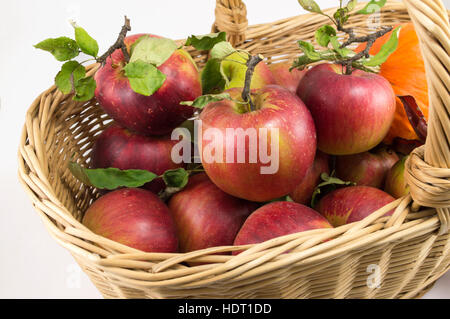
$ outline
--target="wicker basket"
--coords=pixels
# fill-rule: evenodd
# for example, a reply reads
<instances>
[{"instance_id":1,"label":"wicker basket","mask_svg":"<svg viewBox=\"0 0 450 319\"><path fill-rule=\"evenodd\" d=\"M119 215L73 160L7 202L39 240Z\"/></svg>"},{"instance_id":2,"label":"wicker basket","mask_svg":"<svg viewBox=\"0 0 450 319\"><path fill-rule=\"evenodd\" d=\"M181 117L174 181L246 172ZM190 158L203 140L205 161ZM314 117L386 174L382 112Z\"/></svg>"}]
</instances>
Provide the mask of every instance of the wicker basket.
<instances>
[{"instance_id":1,"label":"wicker basket","mask_svg":"<svg viewBox=\"0 0 450 319\"><path fill-rule=\"evenodd\" d=\"M450 267L450 237L449 233L450 209L450 95L450 31L447 12L440 0L408 0L403 3L389 1L384 8L381 23L390 25L412 20L419 36L426 66L431 106L429 117L428 137L425 146L415 150L407 163L407 179L411 188L411 194L395 201L361 221L332 229L322 229L293 234L248 247L246 251L236 256L216 254L229 250L229 247L217 247L184 254L144 253L94 234L80 223L84 211L98 195L94 189L87 187L74 178L66 167L72 154L81 163L87 163L93 139L111 122L94 100L85 103L75 102L52 86L35 99L27 113L19 150L19 178L50 233L61 245L67 248L104 296L108 298L390 298L410 298L421 294ZM296 46L296 39L312 40L315 29L328 21L323 16L308 14L261 25L247 26L245 5L239 0L217 0L215 29L227 31L231 42L240 48L265 55L269 62L292 59L300 53ZM370 265L375 265L381 280L378 288L367 284L373 270ZM355 27L365 27L366 17L356 15L349 22ZM191 51L192 55L201 67L207 56L202 52ZM380 217L395 206L395 213L390 217ZM186 266L186 261L196 261L198 266ZM93 64L88 69L92 74L98 66Z\"/></svg>"}]
</instances>

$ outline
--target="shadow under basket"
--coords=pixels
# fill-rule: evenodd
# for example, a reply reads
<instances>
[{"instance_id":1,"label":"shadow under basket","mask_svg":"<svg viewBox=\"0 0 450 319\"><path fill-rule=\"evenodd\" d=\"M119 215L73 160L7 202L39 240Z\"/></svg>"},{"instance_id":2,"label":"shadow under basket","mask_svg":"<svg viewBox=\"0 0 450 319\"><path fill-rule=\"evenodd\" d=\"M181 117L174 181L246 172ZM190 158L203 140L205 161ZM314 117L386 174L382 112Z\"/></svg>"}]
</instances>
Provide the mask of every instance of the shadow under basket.
<instances>
[{"instance_id":1,"label":"shadow under basket","mask_svg":"<svg viewBox=\"0 0 450 319\"><path fill-rule=\"evenodd\" d=\"M410 298L420 296L450 267L449 209L450 205L450 120L450 76L450 31L447 11L440 0L409 0L402 2L388 2L382 10L380 25L391 25L412 20L419 38L426 68L429 91L430 109L427 140L424 146L414 150L406 164L406 177L411 189L410 194L387 205L361 221L336 228L313 230L281 237L256 245L249 245L246 251L236 256L218 254L230 250L230 247L217 247L189 253L144 253L94 234L80 223L84 212L98 195L95 189L85 186L72 176L66 165L71 159L86 165L94 139L111 121L94 100L82 103L73 101L71 95L64 95L53 87L42 93L32 104L27 113L18 154L19 178L39 215L50 233L58 243L67 248L103 295L108 298ZM247 26L246 6L239 0L217 0L215 30L226 31L230 42L237 47L265 55L267 63L292 60L299 55L296 40L313 40L314 32L319 26L328 23L327 18L316 14L306 14L271 23ZM366 28L367 16L355 15L349 21L349 26ZM201 68L207 59L205 52L189 51ZM379 286L369 284L374 273L379 277ZM391 217L381 217L394 207L395 211ZM92 75L99 65L92 65L87 69ZM186 261L197 262L196 266L187 266ZM365 4L358 4L358 10Z\"/></svg>"}]
</instances>

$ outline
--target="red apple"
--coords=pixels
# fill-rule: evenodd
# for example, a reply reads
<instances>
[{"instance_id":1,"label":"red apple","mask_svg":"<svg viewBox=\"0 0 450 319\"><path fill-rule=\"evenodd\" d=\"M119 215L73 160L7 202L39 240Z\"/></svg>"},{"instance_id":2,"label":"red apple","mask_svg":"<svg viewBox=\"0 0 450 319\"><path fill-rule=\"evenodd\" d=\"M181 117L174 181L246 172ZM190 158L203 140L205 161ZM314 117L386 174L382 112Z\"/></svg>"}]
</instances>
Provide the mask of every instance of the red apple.
<instances>
[{"instance_id":1,"label":"red apple","mask_svg":"<svg viewBox=\"0 0 450 319\"><path fill-rule=\"evenodd\" d=\"M167 169L173 169L186 166L182 163L176 165L171 158L171 153L172 147L178 142L171 140L169 136L154 137L139 135L117 125L112 125L106 129L99 135L94 144L91 155L91 168L102 168L115 167L123 170L128 169L138 169L147 170L161 176ZM157 193L164 189L165 185L162 179L158 178L149 183L143 186L152 192Z\"/></svg>"},{"instance_id":2,"label":"red apple","mask_svg":"<svg viewBox=\"0 0 450 319\"><path fill-rule=\"evenodd\" d=\"M193 114L194 109L184 105L180 105L180 101L192 101L202 93L200 77L195 63L187 52L182 49L176 50L158 69L167 76L164 84L153 94L149 96L142 95L133 91L130 86L128 78L124 74L125 59L121 50L117 49L108 57L104 66L97 71L95 78L97 85L95 95L99 103L106 113L112 117L119 124L141 134L150 135L165 135ZM124 42L129 49L134 42L145 34L137 34L125 38ZM147 35L153 37L154 35Z\"/></svg>"},{"instance_id":3,"label":"red apple","mask_svg":"<svg viewBox=\"0 0 450 319\"><path fill-rule=\"evenodd\" d=\"M319 151L317 151L313 164L308 170L304 178L290 194L290 197L296 202L301 204L308 205L311 201L313 192L315 188L321 181L321 174L325 172L325 173L330 174L329 163L329 156Z\"/></svg>"},{"instance_id":4,"label":"red apple","mask_svg":"<svg viewBox=\"0 0 450 319\"><path fill-rule=\"evenodd\" d=\"M314 210L306 206L297 203L280 201L267 204L253 212L243 225L236 237L233 245L242 245L260 243L276 237L318 228L333 228L330 224L324 217ZM232 253L237 254L238 252Z\"/></svg>"},{"instance_id":5,"label":"red apple","mask_svg":"<svg viewBox=\"0 0 450 319\"><path fill-rule=\"evenodd\" d=\"M333 191L322 198L315 208L320 213L335 227L361 220L380 208L395 200L393 197L379 189L367 186L350 186ZM394 210L392 210L384 215L388 216L392 214Z\"/></svg>"},{"instance_id":6,"label":"red apple","mask_svg":"<svg viewBox=\"0 0 450 319\"><path fill-rule=\"evenodd\" d=\"M405 156L397 162L388 172L386 178L384 190L395 198L399 198L404 196L409 193L409 187L406 181L404 176L405 168L405 162L408 157L409 156Z\"/></svg>"},{"instance_id":7,"label":"red apple","mask_svg":"<svg viewBox=\"0 0 450 319\"><path fill-rule=\"evenodd\" d=\"M261 89L252 90L252 98L256 110L250 111L245 104L230 100L224 100L208 104L203 110L200 116L202 123L202 132L198 136L203 166L208 176L220 189L234 196L253 201L268 201L289 194L300 182L313 162L316 149L316 137L313 119L302 101L288 90L276 85L269 85ZM231 95L234 100L241 100L242 89L231 89L226 91ZM236 134L226 134L234 129ZM267 153L268 157L260 155ZM267 137L262 132L267 132Z\"/></svg>"},{"instance_id":8,"label":"red apple","mask_svg":"<svg viewBox=\"0 0 450 319\"><path fill-rule=\"evenodd\" d=\"M202 173L193 176L189 181L188 185L180 192L172 196L168 205L175 222L180 243L180 252L187 252L217 246L232 245L237 233L250 213L257 208L258 204L234 197L222 191L210 181L206 174Z\"/></svg>"},{"instance_id":9,"label":"red apple","mask_svg":"<svg viewBox=\"0 0 450 319\"><path fill-rule=\"evenodd\" d=\"M350 181L362 186L370 186L378 188L382 188L387 174L390 169L399 159L397 154L392 150L385 148L381 148L377 150L365 152L357 154L338 156L336 158L336 176L345 181Z\"/></svg>"},{"instance_id":10,"label":"red apple","mask_svg":"<svg viewBox=\"0 0 450 319\"><path fill-rule=\"evenodd\" d=\"M393 120L396 105L394 92L388 81L379 75L355 69L351 75L342 74L342 67L331 64L320 64L310 69L301 80L297 90L298 95L310 110L316 124L318 148L323 152L334 155L346 155L360 153L371 149L380 143L388 131Z\"/></svg>"},{"instance_id":11,"label":"red apple","mask_svg":"<svg viewBox=\"0 0 450 319\"><path fill-rule=\"evenodd\" d=\"M279 85L284 87L295 94L300 81L303 77L307 70L301 70L295 69L290 70L291 65L285 62L280 63L269 64L269 66L274 78L275 84Z\"/></svg>"},{"instance_id":12,"label":"red apple","mask_svg":"<svg viewBox=\"0 0 450 319\"><path fill-rule=\"evenodd\" d=\"M125 245L147 252L177 252L178 241L175 226L168 207L154 194L146 190L134 188L124 188L110 192L96 200L87 210L82 221L85 226L95 233L102 236Z\"/></svg>"}]
</instances>

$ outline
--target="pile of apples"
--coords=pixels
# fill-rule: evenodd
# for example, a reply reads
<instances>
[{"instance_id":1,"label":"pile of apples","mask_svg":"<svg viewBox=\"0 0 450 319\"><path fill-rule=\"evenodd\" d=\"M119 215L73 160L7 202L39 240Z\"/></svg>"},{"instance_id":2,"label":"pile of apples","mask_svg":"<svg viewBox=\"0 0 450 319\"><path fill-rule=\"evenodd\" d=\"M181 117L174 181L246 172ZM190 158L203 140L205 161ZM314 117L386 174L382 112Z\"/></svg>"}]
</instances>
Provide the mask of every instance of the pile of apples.
<instances>
[{"instance_id":1,"label":"pile of apples","mask_svg":"<svg viewBox=\"0 0 450 319\"><path fill-rule=\"evenodd\" d=\"M92 169L115 167L121 170L140 169L160 175L168 170L188 167L188 163L175 163L172 159L172 149L177 142L169 135L177 126L187 126L192 116L202 121L203 128L214 127L225 134L226 128L266 128L277 127L279 131L279 157L278 170L271 174L261 174L260 169L268 164L259 159L255 161L202 163L202 169L191 170L187 185L170 196L160 197L166 186L162 178L157 178L139 188L121 188L105 193L90 206L84 215L83 223L95 233L128 246L147 252L185 252L218 246L241 245L258 243L280 236L313 229L335 227L362 219L374 211L408 192L403 178L404 160L395 152L380 144L392 124L395 108L395 96L389 83L381 76L356 69L351 75L343 74L341 66L324 63L303 71L293 69L286 63L267 64L260 62L256 65L250 87L254 109L243 108L242 95L247 70L246 59L240 64L238 54L224 62L222 71L228 79L224 90L231 98L211 101L201 111L180 102L195 100L203 94L201 73L188 53L180 47L157 69L166 76L164 84L151 95L142 95L132 90L123 69L126 63L122 49L115 50L95 75L97 102L115 122L98 136L92 149L90 165ZM195 144L205 148L216 142L201 134ZM143 34L126 37L125 44L130 48ZM223 155L229 150L226 145L213 145L223 149ZM248 155L250 145L241 145ZM310 204L314 196L317 202Z\"/></svg>"}]
</instances>

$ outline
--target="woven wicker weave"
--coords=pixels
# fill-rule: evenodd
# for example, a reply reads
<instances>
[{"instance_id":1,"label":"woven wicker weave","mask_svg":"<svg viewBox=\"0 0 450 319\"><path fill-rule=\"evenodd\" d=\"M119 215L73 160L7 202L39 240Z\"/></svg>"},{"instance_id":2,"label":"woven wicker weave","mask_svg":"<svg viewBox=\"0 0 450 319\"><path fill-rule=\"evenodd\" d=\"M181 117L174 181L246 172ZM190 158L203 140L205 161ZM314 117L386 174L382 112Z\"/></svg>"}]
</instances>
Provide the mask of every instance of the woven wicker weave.
<instances>
[{"instance_id":1,"label":"woven wicker weave","mask_svg":"<svg viewBox=\"0 0 450 319\"><path fill-rule=\"evenodd\" d=\"M257 245L249 245L247 250L237 256L216 254L225 251L230 251L230 247L217 247L185 254L143 253L94 234L80 223L83 213L98 194L75 179L67 169L67 163L72 156L81 163L87 163L94 138L111 122L94 100L85 103L75 102L52 87L35 99L27 113L19 150L19 178L51 235L63 246L67 248L104 296L110 298L224 298L410 298L418 295L426 289L450 267L450 237L449 232L450 212L450 95L450 31L447 12L440 0L408 0L403 3L389 2L383 9L381 24L388 25L412 20L419 36L426 66L431 105L429 117L428 137L425 146L415 150L407 163L407 179L411 187L411 194L388 205L361 221L332 229L319 229L277 238ZM239 0L217 0L215 30L226 30L232 43L253 53L262 53L270 61L291 60L299 54L295 40L312 40L315 29L328 21L322 15L308 14L266 24L247 26L245 5ZM379 266L381 285L376 289L367 284L372 264ZM366 28L366 17L358 15L350 18L350 24L359 30ZM195 60L203 67L206 57L203 52L190 51ZM395 206L395 213L390 217L380 217ZM203 263L197 266L185 266L188 260ZM98 66L93 64L88 69L92 74Z\"/></svg>"}]
</instances>

